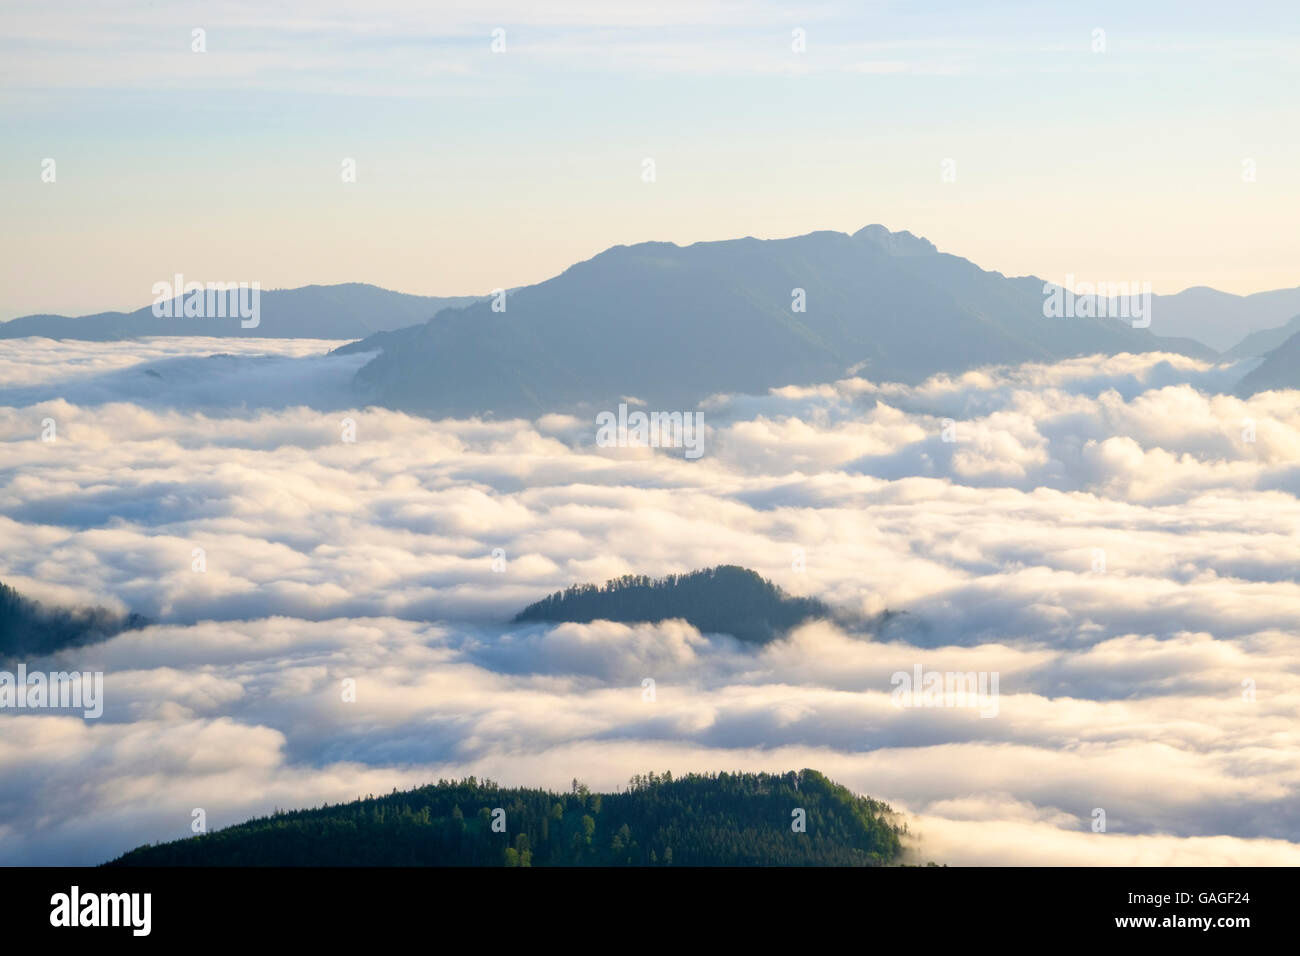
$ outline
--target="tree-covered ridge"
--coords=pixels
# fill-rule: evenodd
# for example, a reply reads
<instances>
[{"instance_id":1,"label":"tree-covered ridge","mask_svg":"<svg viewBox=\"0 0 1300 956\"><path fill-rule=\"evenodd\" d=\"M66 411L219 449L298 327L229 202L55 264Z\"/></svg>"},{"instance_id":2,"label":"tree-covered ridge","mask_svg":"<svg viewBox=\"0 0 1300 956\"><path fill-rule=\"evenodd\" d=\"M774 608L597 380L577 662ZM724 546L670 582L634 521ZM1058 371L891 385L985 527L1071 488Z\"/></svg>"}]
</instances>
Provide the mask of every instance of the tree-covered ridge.
<instances>
[{"instance_id":1,"label":"tree-covered ridge","mask_svg":"<svg viewBox=\"0 0 1300 956\"><path fill-rule=\"evenodd\" d=\"M595 794L575 781L568 793L504 787L472 777L334 806L274 814L202 836L135 849L107 865L178 866L794 866L801 865L876 866L898 861L902 828L893 823L889 805L852 793L815 770L781 773L734 773L636 776L625 791ZM494 811L504 810L504 833L493 830ZM794 830L795 810L803 810L804 832Z\"/></svg>"},{"instance_id":2,"label":"tree-covered ridge","mask_svg":"<svg viewBox=\"0 0 1300 956\"><path fill-rule=\"evenodd\" d=\"M26 656L37 656L106 639L122 631L145 626L149 622L137 614L121 615L102 608L70 608L48 607L39 602L24 597L12 588L0 582L0 662Z\"/></svg>"},{"instance_id":3,"label":"tree-covered ridge","mask_svg":"<svg viewBox=\"0 0 1300 956\"><path fill-rule=\"evenodd\" d=\"M589 584L573 585L525 608L515 618L515 622L544 621L588 622L599 619L623 622L651 622L682 618L704 633L726 633L748 642L768 642L809 619L832 616L831 608L816 598L792 597L753 571L735 565L728 565L657 579L641 575L626 575L601 585Z\"/></svg>"}]
</instances>

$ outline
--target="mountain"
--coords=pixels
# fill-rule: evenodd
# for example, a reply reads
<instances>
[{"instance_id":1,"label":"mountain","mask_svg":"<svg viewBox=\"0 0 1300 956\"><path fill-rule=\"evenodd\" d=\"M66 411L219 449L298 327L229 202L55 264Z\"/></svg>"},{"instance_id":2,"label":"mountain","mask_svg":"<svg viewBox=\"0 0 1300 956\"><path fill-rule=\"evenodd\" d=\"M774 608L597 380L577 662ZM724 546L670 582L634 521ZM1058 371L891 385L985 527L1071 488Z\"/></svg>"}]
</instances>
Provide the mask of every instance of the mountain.
<instances>
[{"instance_id":1,"label":"mountain","mask_svg":"<svg viewBox=\"0 0 1300 956\"><path fill-rule=\"evenodd\" d=\"M751 570L735 566L721 566L656 580L645 576L627 575L599 586L592 584L571 586L529 606L514 617L516 624L538 621L588 622L600 619L623 622L656 622L668 619L684 619L703 633L727 633L745 642L762 643L773 640L809 619L832 617L831 608L815 598L792 597Z\"/></svg>"},{"instance_id":2,"label":"mountain","mask_svg":"<svg viewBox=\"0 0 1300 956\"><path fill-rule=\"evenodd\" d=\"M1152 296L1152 331L1161 336L1192 338L1219 351L1227 350L1247 335L1279 326L1300 312L1300 288L1274 290L1241 296L1223 292L1207 287L1193 287L1173 295Z\"/></svg>"},{"instance_id":3,"label":"mountain","mask_svg":"<svg viewBox=\"0 0 1300 956\"><path fill-rule=\"evenodd\" d=\"M150 622L136 614L120 615L102 608L70 608L48 607L39 602L24 597L12 588L0 582L0 661L13 660L22 657L49 654L65 648L79 646L107 639L122 631L144 627Z\"/></svg>"},{"instance_id":4,"label":"mountain","mask_svg":"<svg viewBox=\"0 0 1300 956\"><path fill-rule=\"evenodd\" d=\"M1251 333L1222 355L1226 359L1239 359L1261 357L1276 349L1300 330L1300 315L1295 315L1284 325Z\"/></svg>"},{"instance_id":5,"label":"mountain","mask_svg":"<svg viewBox=\"0 0 1300 956\"><path fill-rule=\"evenodd\" d=\"M1278 347L1266 355L1263 363L1245 376L1237 385L1236 392L1243 397L1248 397L1259 392L1286 389L1300 389L1300 332L1296 332Z\"/></svg>"},{"instance_id":6,"label":"mountain","mask_svg":"<svg viewBox=\"0 0 1300 956\"><path fill-rule=\"evenodd\" d=\"M898 861L903 833L887 804L853 794L815 770L779 774L735 773L637 776L622 792L594 793L576 782L567 794L538 789L508 789L473 777L317 809L280 813L200 836L134 849L107 866L876 866ZM792 825L801 808L805 830L796 833ZM494 812L504 824L504 832L493 831Z\"/></svg>"},{"instance_id":7,"label":"mountain","mask_svg":"<svg viewBox=\"0 0 1300 956\"><path fill-rule=\"evenodd\" d=\"M614 247L542 283L514 290L497 312L489 300L445 312L435 321L344 346L339 352L379 352L355 377L363 400L424 415L534 416L549 411L611 409L625 396L634 396L655 410L686 411L718 392L762 393L773 387L831 381L857 371L870 378L915 383L937 372L958 372L984 365L1055 359L1083 354L1165 350L1211 359L1215 353L1198 343L1159 338L1111 318L1046 318L1043 280L989 273L910 234L872 225L852 235L827 231L781 240L738 239L685 246L659 242Z\"/></svg>"},{"instance_id":8,"label":"mountain","mask_svg":"<svg viewBox=\"0 0 1300 956\"><path fill-rule=\"evenodd\" d=\"M351 339L427 321L443 309L467 305L479 299L473 296L442 298L402 294L358 282L328 286L313 285L296 289L261 291L257 326L244 328L234 305L236 293L216 293L225 297L224 318L156 318L151 305L129 313L109 312L86 316L30 315L0 323L0 339L33 336L61 339L108 341L144 336L181 335ZM180 313L176 299L172 299L174 315Z\"/></svg>"}]
</instances>

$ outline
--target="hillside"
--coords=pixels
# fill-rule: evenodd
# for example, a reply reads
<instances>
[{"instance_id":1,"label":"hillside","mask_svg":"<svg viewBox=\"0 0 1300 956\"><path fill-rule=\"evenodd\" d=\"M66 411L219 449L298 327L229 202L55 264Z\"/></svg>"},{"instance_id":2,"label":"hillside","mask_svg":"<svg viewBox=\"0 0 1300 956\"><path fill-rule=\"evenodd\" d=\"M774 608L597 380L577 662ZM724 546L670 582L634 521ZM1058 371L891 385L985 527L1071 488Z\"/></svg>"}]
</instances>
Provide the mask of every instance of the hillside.
<instances>
[{"instance_id":1,"label":"hillside","mask_svg":"<svg viewBox=\"0 0 1300 956\"><path fill-rule=\"evenodd\" d=\"M1300 389L1300 332L1298 332L1265 356L1263 363L1245 376L1239 383L1236 390L1239 395L1248 397L1259 392L1284 389Z\"/></svg>"},{"instance_id":2,"label":"hillside","mask_svg":"<svg viewBox=\"0 0 1300 956\"><path fill-rule=\"evenodd\" d=\"M51 607L24 597L12 588L0 582L0 662L24 656L49 654L65 648L79 646L106 639L122 631L147 626L148 620L136 614L120 615L102 608L73 608Z\"/></svg>"},{"instance_id":3,"label":"hillside","mask_svg":"<svg viewBox=\"0 0 1300 956\"><path fill-rule=\"evenodd\" d=\"M856 795L812 769L780 774L694 774L674 779L671 774L638 776L625 791L595 794L575 782L568 793L512 788L470 778L318 809L283 812L196 837L136 849L107 864L113 866L876 866L898 861L901 833L888 805ZM795 809L804 810L805 833L792 830ZM504 832L493 831L493 813L503 809Z\"/></svg>"},{"instance_id":4,"label":"hillside","mask_svg":"<svg viewBox=\"0 0 1300 956\"><path fill-rule=\"evenodd\" d=\"M531 416L550 411L613 409L623 396L635 396L652 409L687 412L713 393L763 393L771 387L826 382L855 373L877 380L917 382L935 373L1096 353L1172 351L1210 359L1217 353L1196 342L1154 336L1114 318L1046 318L1042 279L1007 277L938 251L924 239L872 225L854 234L819 232L781 240L738 239L685 246L656 242L612 248L550 280L513 291L499 312L487 301L443 313L435 321L345 346L340 351L379 351L356 375L360 400L422 414L441 416Z\"/></svg>"},{"instance_id":5,"label":"hillside","mask_svg":"<svg viewBox=\"0 0 1300 956\"><path fill-rule=\"evenodd\" d=\"M1251 333L1222 355L1226 359L1241 359L1265 356L1285 343L1287 339L1300 332L1300 315L1295 315L1284 325Z\"/></svg>"},{"instance_id":6,"label":"hillside","mask_svg":"<svg viewBox=\"0 0 1300 956\"><path fill-rule=\"evenodd\" d=\"M589 622L600 619L624 622L654 622L676 618L685 620L704 633L728 633L744 641L758 643L770 641L809 619L832 616L831 608L815 598L792 597L751 570L735 566L722 566L658 579L629 575L600 584L575 585L553 594L525 608L513 619L518 623L537 621Z\"/></svg>"}]
</instances>

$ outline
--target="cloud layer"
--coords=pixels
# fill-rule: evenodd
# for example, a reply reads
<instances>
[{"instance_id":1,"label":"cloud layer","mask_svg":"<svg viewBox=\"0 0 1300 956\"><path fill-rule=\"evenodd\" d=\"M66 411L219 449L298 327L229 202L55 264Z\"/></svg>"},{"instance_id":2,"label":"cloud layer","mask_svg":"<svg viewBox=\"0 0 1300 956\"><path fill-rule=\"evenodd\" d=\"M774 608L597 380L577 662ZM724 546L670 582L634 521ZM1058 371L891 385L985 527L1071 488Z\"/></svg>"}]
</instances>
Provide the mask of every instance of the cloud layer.
<instances>
[{"instance_id":1,"label":"cloud layer","mask_svg":"<svg viewBox=\"0 0 1300 956\"><path fill-rule=\"evenodd\" d=\"M718 397L705 409L705 456L688 462L679 451L596 447L594 422L553 415L531 422L433 421L345 405L352 365L304 343L196 340L95 345L17 339L0 346L0 579L35 597L131 608L158 624L33 666L105 671L105 717L97 722L51 713L0 713L0 862L97 862L140 842L185 836L195 807L216 827L280 806L311 805L468 772L515 784L616 786L644 770L817 768L908 813L919 858L956 863L1300 863L1300 653L1297 649L1300 407L1293 392L1241 400L1217 393L1234 371L1173 356L1129 356L979 372L909 388L858 379L755 397ZM513 612L556 587L633 572L659 575L722 563L746 564L785 587L857 612L906 611L871 639L818 622L757 651L681 623L512 626ZM999 674L997 716L966 707L897 708L891 676L914 670ZM300 400L260 407L287 380ZM1105 810L1106 833L1093 832L1094 810Z\"/></svg>"}]
</instances>

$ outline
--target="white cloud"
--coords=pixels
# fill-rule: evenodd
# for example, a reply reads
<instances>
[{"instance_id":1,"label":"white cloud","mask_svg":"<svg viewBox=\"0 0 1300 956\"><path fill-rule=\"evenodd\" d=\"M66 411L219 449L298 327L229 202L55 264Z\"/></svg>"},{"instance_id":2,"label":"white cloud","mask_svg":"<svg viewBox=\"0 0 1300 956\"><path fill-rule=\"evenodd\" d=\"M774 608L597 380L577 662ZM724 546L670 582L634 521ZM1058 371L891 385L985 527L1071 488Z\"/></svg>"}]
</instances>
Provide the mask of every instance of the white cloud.
<instances>
[{"instance_id":1,"label":"white cloud","mask_svg":"<svg viewBox=\"0 0 1300 956\"><path fill-rule=\"evenodd\" d=\"M57 665L106 671L106 713L99 723L46 714L0 715L0 860L93 863L141 842L185 835L194 806L220 826L278 806L310 805L467 772L513 784L614 786L645 770L816 768L909 814L922 857L956 863L1295 863L1300 845L1300 743L1293 732L1300 687L1294 623L1300 616L1299 406L1292 392L1242 400L1214 393L1215 367L1157 355L983 371L910 388L855 380L710 402L705 458L594 447L594 422L557 414L533 422L430 421L384 410L331 407L351 372L296 342L248 344L233 380L197 356L243 346L191 341L94 345L18 339L0 345L0 580L45 599L126 607L154 617L155 626L58 656ZM763 649L700 634L687 624L512 625L512 613L553 589L631 572L659 575L722 563L746 564L788 588L863 614L906 611L873 636L816 622ZM999 713L893 706L891 674L914 668L1000 675ZM132 373L158 362L176 362L194 381L148 404L134 389ZM285 375L314 383L304 397L331 408L255 406ZM1088 829L1093 807L1107 809L1108 833ZM39 440L44 417L57 420L58 441ZM341 416L356 420L356 443L342 441ZM941 440L943 418L955 419L960 442ZM344 679L357 681L357 703L340 699ZM1242 440L1243 417L1256 422L1256 442ZM656 680L655 701L642 700L642 678ZM504 550L505 571L493 571L492 549ZM219 382L238 389L215 401Z\"/></svg>"}]
</instances>

